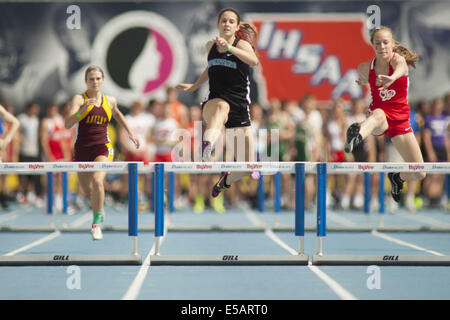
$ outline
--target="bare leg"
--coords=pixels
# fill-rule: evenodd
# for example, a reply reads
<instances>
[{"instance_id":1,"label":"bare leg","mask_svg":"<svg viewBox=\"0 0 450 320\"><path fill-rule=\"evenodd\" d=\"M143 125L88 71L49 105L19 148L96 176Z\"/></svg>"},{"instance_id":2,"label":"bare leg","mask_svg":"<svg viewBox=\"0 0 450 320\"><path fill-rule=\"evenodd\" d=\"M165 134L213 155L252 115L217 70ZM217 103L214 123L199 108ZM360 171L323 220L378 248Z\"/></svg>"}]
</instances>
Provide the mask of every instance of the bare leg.
<instances>
[{"instance_id":1,"label":"bare leg","mask_svg":"<svg viewBox=\"0 0 450 320\"><path fill-rule=\"evenodd\" d=\"M91 207L94 212L103 212L104 201L105 197L104 184L104 180L107 172L99 172L93 172L79 173L79 181L82 188L88 199L90 199ZM107 157L103 156L99 156L93 161L98 162L108 162L110 161Z\"/></svg>"},{"instance_id":2,"label":"bare leg","mask_svg":"<svg viewBox=\"0 0 450 320\"><path fill-rule=\"evenodd\" d=\"M79 172L78 175L78 180L79 184L81 187L82 191L83 191L86 198L89 199L91 198L92 188L92 179L93 173L91 172Z\"/></svg>"},{"instance_id":3,"label":"bare leg","mask_svg":"<svg viewBox=\"0 0 450 320\"><path fill-rule=\"evenodd\" d=\"M221 134L223 128L228 118L230 107L228 103L222 99L217 98L211 100L206 103L203 109L203 117L206 123L206 128L204 136L204 140L210 142L213 146Z\"/></svg>"},{"instance_id":4,"label":"bare leg","mask_svg":"<svg viewBox=\"0 0 450 320\"><path fill-rule=\"evenodd\" d=\"M234 144L234 155L237 156L237 161L250 162L255 161L254 142L253 132L251 126L248 127L234 128L234 132L237 136L237 143ZM226 182L229 186L230 185L235 182L250 174L249 172L233 172L228 175ZM244 139L239 139L239 135L244 135ZM243 141L245 143L239 143L239 141ZM244 159L241 159L243 155Z\"/></svg>"},{"instance_id":5,"label":"bare leg","mask_svg":"<svg viewBox=\"0 0 450 320\"><path fill-rule=\"evenodd\" d=\"M416 138L412 132L403 135L399 135L392 138L392 141L395 147L403 158L405 162L415 162L420 163L424 162L420 148L417 142ZM426 174L425 172L402 172L400 175L401 178L406 181L415 180L421 180L425 178Z\"/></svg>"},{"instance_id":6,"label":"bare leg","mask_svg":"<svg viewBox=\"0 0 450 320\"><path fill-rule=\"evenodd\" d=\"M361 124L360 133L363 139L367 138L370 134L379 135L384 133L388 129L388 125L385 113L380 109L375 109L368 118L366 118Z\"/></svg>"}]
</instances>

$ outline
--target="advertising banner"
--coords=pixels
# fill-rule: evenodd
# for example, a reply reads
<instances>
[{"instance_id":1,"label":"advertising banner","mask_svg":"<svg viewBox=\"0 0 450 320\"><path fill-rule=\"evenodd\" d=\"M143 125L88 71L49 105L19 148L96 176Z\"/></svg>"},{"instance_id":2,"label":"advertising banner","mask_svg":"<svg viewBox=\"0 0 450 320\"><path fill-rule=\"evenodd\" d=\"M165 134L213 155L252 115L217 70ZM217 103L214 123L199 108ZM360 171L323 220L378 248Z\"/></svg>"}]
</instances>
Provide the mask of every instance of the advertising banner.
<instances>
[{"instance_id":1,"label":"advertising banner","mask_svg":"<svg viewBox=\"0 0 450 320\"><path fill-rule=\"evenodd\" d=\"M165 99L165 89L181 82L194 82L206 66L205 43L217 35L217 15L221 8L233 7L240 11L243 19L255 25L259 30L258 49L260 63L251 73L251 100L265 105L271 98L298 100L307 93L314 93L320 101L341 97L348 99L365 96L368 92L355 84L358 63L372 59L374 55L368 36L367 20L371 14L367 9L374 3L367 1L172 1L166 2L145 1L133 3L126 2L38 3L0 3L0 101L12 103L18 112L31 102L43 104L50 102L65 103L75 94L85 91L84 72L90 64L100 65L105 71L104 93L117 97L120 106L127 108L134 100ZM381 24L389 26L393 31L397 40L421 55L417 69L411 69L409 97L411 102L441 96L450 89L450 1L377 1ZM179 99L188 105L198 104L207 96L208 88L206 84L194 93L180 93Z\"/></svg>"}]
</instances>

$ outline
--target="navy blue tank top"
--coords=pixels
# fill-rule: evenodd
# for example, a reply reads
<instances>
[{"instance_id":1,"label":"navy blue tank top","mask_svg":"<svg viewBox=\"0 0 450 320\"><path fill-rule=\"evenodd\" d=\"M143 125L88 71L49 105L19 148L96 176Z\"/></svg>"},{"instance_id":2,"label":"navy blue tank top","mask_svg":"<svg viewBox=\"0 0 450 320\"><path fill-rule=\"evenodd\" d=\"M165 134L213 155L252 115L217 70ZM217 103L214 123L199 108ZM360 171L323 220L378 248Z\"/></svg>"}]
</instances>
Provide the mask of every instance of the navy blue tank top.
<instances>
[{"instance_id":1,"label":"navy blue tank top","mask_svg":"<svg viewBox=\"0 0 450 320\"><path fill-rule=\"evenodd\" d=\"M216 44L214 43L208 54L208 59L209 95L209 99L217 98L221 98L229 102L232 109L237 107L246 110L250 103L250 79L249 81L250 66L239 59L230 52L219 53ZM236 38L232 45L235 46L240 39Z\"/></svg>"}]
</instances>

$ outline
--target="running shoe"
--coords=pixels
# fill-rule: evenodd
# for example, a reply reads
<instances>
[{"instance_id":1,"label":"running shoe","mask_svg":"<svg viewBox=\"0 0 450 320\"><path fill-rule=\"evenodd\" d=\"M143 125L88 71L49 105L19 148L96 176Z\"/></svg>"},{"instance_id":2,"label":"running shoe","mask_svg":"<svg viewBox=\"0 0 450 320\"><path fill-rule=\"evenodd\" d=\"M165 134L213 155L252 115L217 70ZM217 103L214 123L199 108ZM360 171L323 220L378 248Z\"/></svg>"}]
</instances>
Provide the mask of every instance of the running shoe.
<instances>
[{"instance_id":1,"label":"running shoe","mask_svg":"<svg viewBox=\"0 0 450 320\"><path fill-rule=\"evenodd\" d=\"M94 240L102 240L103 236L102 237L102 232L99 224L93 224L92 227L91 232L93 241Z\"/></svg>"},{"instance_id":2,"label":"running shoe","mask_svg":"<svg viewBox=\"0 0 450 320\"><path fill-rule=\"evenodd\" d=\"M214 186L212 192L212 196L213 198L217 197L220 193L221 192L229 188L230 186L225 183L227 176L228 176L228 172L222 172L220 177L218 181Z\"/></svg>"},{"instance_id":3,"label":"running shoe","mask_svg":"<svg viewBox=\"0 0 450 320\"><path fill-rule=\"evenodd\" d=\"M404 181L400 178L400 173L394 173L390 172L392 173L388 173L388 177L391 183L391 194L393 198L397 203L400 201L401 195L401 189L402 191Z\"/></svg>"},{"instance_id":4,"label":"running shoe","mask_svg":"<svg viewBox=\"0 0 450 320\"><path fill-rule=\"evenodd\" d=\"M355 147L361 143L362 141L362 137L359 133L360 129L360 124L358 123L352 123L347 130L346 137L347 135L345 146L345 152L347 153L351 153Z\"/></svg>"}]
</instances>

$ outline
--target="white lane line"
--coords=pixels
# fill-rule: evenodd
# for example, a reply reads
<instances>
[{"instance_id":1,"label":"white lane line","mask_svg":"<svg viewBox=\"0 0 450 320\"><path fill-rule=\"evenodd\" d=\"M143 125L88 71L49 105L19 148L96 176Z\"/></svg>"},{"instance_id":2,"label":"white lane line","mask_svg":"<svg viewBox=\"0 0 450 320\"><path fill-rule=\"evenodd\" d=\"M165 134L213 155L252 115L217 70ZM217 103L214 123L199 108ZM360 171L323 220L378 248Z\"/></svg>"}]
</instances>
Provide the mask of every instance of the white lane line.
<instances>
[{"instance_id":1,"label":"white lane line","mask_svg":"<svg viewBox=\"0 0 450 320\"><path fill-rule=\"evenodd\" d=\"M150 257L155 253L155 242L150 251L143 262L135 278L126 292L122 298L122 300L136 300L139 295L144 281L146 277L151 265L151 261ZM161 246L168 232L168 225L166 222L164 225L164 236L161 237L160 242L160 246Z\"/></svg>"},{"instance_id":2,"label":"white lane line","mask_svg":"<svg viewBox=\"0 0 450 320\"><path fill-rule=\"evenodd\" d=\"M428 224L432 226L436 226L445 227L449 226L449 224L434 218L425 216L420 216L420 215L402 212L403 213L400 213L401 216L410 220L412 220Z\"/></svg>"},{"instance_id":3,"label":"white lane line","mask_svg":"<svg viewBox=\"0 0 450 320\"><path fill-rule=\"evenodd\" d=\"M327 210L327 217L331 219L329 220L333 220L336 222L341 224L345 226L351 227L352 226L356 226L357 224L350 220L339 215L328 209Z\"/></svg>"},{"instance_id":4,"label":"white lane line","mask_svg":"<svg viewBox=\"0 0 450 320\"><path fill-rule=\"evenodd\" d=\"M0 223L15 219L20 216L30 211L31 211L31 207L29 208L21 209L17 209L6 214L2 214L0 217Z\"/></svg>"},{"instance_id":5,"label":"white lane line","mask_svg":"<svg viewBox=\"0 0 450 320\"><path fill-rule=\"evenodd\" d=\"M16 255L16 254L27 250L46 242L52 240L61 235L62 234L58 231L55 231L46 236L35 241L20 248L5 254L5 256L11 256Z\"/></svg>"},{"instance_id":6,"label":"white lane line","mask_svg":"<svg viewBox=\"0 0 450 320\"><path fill-rule=\"evenodd\" d=\"M357 298L344 288L340 284L325 273L316 266L312 265L311 260L308 263L308 268L326 284L340 299L345 300L358 300ZM297 255L297 252L283 241L270 230L266 230L265 234L276 243L293 255Z\"/></svg>"},{"instance_id":7,"label":"white lane line","mask_svg":"<svg viewBox=\"0 0 450 320\"><path fill-rule=\"evenodd\" d=\"M122 300L136 300L139 295L140 292L144 281L150 268L150 258L155 252L155 245L154 243L151 249L140 268L135 278L130 286L127 291L122 298ZM160 244L162 244L164 237L161 237L161 240Z\"/></svg>"},{"instance_id":8,"label":"white lane line","mask_svg":"<svg viewBox=\"0 0 450 320\"><path fill-rule=\"evenodd\" d=\"M92 214L89 212L87 212L80 217L73 221L70 225L70 227L78 227L82 225L91 219L92 219Z\"/></svg>"},{"instance_id":9,"label":"white lane line","mask_svg":"<svg viewBox=\"0 0 450 320\"><path fill-rule=\"evenodd\" d=\"M439 256L443 256L445 255L441 253L436 251L427 249L419 246L412 243L401 240L376 231L372 231L372 233L371 234L378 237L386 240L392 242L396 243L400 245L412 248L417 250L426 252L435 255Z\"/></svg>"},{"instance_id":10,"label":"white lane line","mask_svg":"<svg viewBox=\"0 0 450 320\"><path fill-rule=\"evenodd\" d=\"M308 268L326 284L340 299L345 300L358 300L357 298L344 288L340 284L325 273L316 266L315 267L310 261L308 264ZM297 256L298 252L283 241L270 229L266 229L265 234L273 241L291 254ZM245 210L247 217L252 221L257 218L257 215L253 212L249 210ZM253 219L249 218L253 216Z\"/></svg>"},{"instance_id":11,"label":"white lane line","mask_svg":"<svg viewBox=\"0 0 450 320\"><path fill-rule=\"evenodd\" d=\"M288 245L277 236L274 234L272 230L268 229L266 229L265 232L266 235L277 244L287 251L291 254L293 255L297 255L298 253L297 251Z\"/></svg>"},{"instance_id":12,"label":"white lane line","mask_svg":"<svg viewBox=\"0 0 450 320\"><path fill-rule=\"evenodd\" d=\"M6 253L5 256L12 256L24 251L28 250L32 248L54 239L61 235L61 231L56 231L51 233L46 236L39 239L30 243L10 252ZM86 214L82 216L76 220L70 225L73 227L78 226L84 223L87 218L90 218L90 216L87 212Z\"/></svg>"},{"instance_id":13,"label":"white lane line","mask_svg":"<svg viewBox=\"0 0 450 320\"><path fill-rule=\"evenodd\" d=\"M417 250L426 252L435 255L440 256L445 255L441 253L436 251L427 249L414 244L409 242L404 241L382 233L380 233L375 230L374 230L370 233L373 235L391 242L404 246L412 248ZM354 223L346 219L341 217L343 222L346 222L343 224L351 225L355 225ZM435 219L431 218L428 218L429 223L430 222ZM329 217L336 216L338 215L334 213ZM422 218L424 223L427 219L423 217ZM439 221L435 220L435 223L439 224ZM418 217L416 217L420 219L415 219L420 221L421 219ZM407 217L406 213L404 216ZM347 220L347 222L343 221ZM411 218L413 217L412 215Z\"/></svg>"},{"instance_id":14,"label":"white lane line","mask_svg":"<svg viewBox=\"0 0 450 320\"><path fill-rule=\"evenodd\" d=\"M309 261L308 264L309 269L313 272L323 281L343 300L359 300L349 292L346 290L337 282L321 270L316 266L312 265L311 261Z\"/></svg>"},{"instance_id":15,"label":"white lane line","mask_svg":"<svg viewBox=\"0 0 450 320\"><path fill-rule=\"evenodd\" d=\"M265 224L264 219L262 219L256 214L254 212L247 209L244 211L247 218L253 225L258 226L265 226Z\"/></svg>"}]
</instances>

